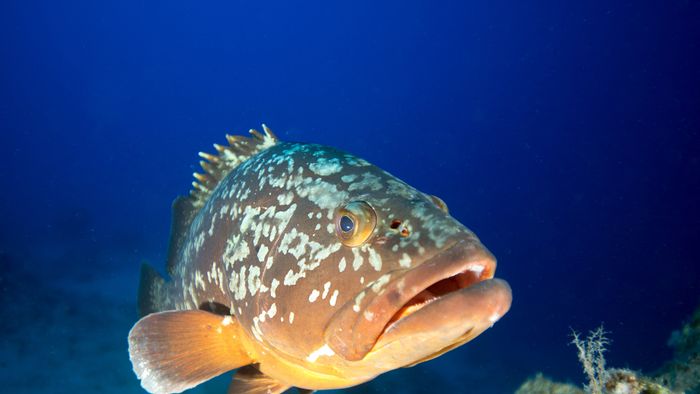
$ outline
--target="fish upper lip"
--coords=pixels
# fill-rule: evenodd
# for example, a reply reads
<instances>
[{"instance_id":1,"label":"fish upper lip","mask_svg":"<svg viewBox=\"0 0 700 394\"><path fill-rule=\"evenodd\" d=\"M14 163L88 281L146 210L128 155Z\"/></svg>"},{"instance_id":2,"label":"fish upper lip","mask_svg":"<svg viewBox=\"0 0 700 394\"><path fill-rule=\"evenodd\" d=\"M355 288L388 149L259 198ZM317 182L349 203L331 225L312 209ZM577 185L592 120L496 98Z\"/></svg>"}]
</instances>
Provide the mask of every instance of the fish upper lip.
<instances>
[{"instance_id":1,"label":"fish upper lip","mask_svg":"<svg viewBox=\"0 0 700 394\"><path fill-rule=\"evenodd\" d=\"M460 289L468 287L480 282L493 278L496 268L496 261L492 254L481 244L472 240L460 240L439 252L416 267L406 271L393 271L392 276L399 274L375 294L371 284L359 294L365 294L350 301L341 308L331 321L326 329L326 341L334 351L348 360L354 361L362 359L374 346L381 335L392 325L402 320L403 317L395 318L396 314L415 297L431 286L443 280L465 273Z\"/></svg>"}]
</instances>

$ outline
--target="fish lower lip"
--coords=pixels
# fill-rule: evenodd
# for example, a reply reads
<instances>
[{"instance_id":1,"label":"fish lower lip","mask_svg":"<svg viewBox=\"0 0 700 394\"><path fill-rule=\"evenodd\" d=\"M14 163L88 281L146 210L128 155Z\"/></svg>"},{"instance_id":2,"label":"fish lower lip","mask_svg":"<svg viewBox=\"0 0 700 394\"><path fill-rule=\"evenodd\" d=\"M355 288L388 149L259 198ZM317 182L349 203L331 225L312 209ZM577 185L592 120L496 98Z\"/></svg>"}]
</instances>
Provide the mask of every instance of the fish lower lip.
<instances>
[{"instance_id":1,"label":"fish lower lip","mask_svg":"<svg viewBox=\"0 0 700 394\"><path fill-rule=\"evenodd\" d=\"M457 290L467 288L493 277L496 267L495 259L481 244L472 240L464 240L455 243L413 269L396 275L392 279L377 296L365 297L360 305L349 303L339 310L326 329L326 341L335 352L348 360L358 360L363 358L375 345L380 336L393 324L407 317L428 305Z\"/></svg>"},{"instance_id":2,"label":"fish lower lip","mask_svg":"<svg viewBox=\"0 0 700 394\"><path fill-rule=\"evenodd\" d=\"M407 317L421 309L429 304L453 293L470 287L485 280L490 279L493 275L493 271L486 268L488 264L482 261L475 261L469 263L462 271L456 274L440 280L430 285L412 298L401 307L388 321L382 333L390 329L396 322Z\"/></svg>"},{"instance_id":3,"label":"fish lower lip","mask_svg":"<svg viewBox=\"0 0 700 394\"><path fill-rule=\"evenodd\" d=\"M495 278L481 281L469 286L435 298L416 310L387 325L375 344L375 348L380 348L404 336L439 329L443 337L451 333L457 339L465 332L469 334L469 338L461 338L465 342L477 336L491 326L509 310L512 299L510 286L503 280Z\"/></svg>"}]
</instances>

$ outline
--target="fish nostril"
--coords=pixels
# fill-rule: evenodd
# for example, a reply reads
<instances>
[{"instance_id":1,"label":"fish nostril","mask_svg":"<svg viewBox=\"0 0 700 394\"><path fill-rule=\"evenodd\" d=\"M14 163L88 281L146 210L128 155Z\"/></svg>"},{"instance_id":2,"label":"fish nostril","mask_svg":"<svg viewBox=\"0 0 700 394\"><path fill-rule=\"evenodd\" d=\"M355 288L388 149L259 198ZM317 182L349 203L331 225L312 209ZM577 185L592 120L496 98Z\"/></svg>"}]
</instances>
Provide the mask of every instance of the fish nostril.
<instances>
[{"instance_id":1,"label":"fish nostril","mask_svg":"<svg viewBox=\"0 0 700 394\"><path fill-rule=\"evenodd\" d=\"M398 230L399 234L403 237L407 237L410 235L410 231L407 225L401 225L404 223L399 219L393 219L391 223L390 224L390 228L393 230Z\"/></svg>"}]
</instances>

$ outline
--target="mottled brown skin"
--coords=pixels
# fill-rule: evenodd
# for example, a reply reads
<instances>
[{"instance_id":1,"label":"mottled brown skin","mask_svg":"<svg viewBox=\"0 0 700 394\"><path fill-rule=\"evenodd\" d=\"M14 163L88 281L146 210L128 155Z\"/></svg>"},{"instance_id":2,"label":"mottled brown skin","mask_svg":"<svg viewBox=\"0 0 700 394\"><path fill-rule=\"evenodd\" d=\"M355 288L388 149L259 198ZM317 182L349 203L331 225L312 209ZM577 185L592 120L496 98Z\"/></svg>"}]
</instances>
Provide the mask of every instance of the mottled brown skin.
<instances>
[{"instance_id":1,"label":"mottled brown skin","mask_svg":"<svg viewBox=\"0 0 700 394\"><path fill-rule=\"evenodd\" d=\"M419 283L418 275L407 275L437 255L446 261L433 270L443 270L449 259L469 260L486 261L483 280L493 276L496 262L473 233L449 215L439 201L409 186L381 169L353 156L328 147L307 144L277 143L234 168L220 183L194 218L159 305L158 310L204 309L230 314L239 322L246 339L242 344L265 374L290 385L315 389L344 387L364 382L383 372L427 359L473 338L504 314L510 305L510 289L501 282L491 281L470 296L473 304L494 295L497 300L479 318L479 328L466 330L463 335L436 331L430 320L443 319L446 327L459 315L462 311L433 309L423 313L431 319L401 320L406 328L386 331L384 337L379 336L398 307L406 283ZM364 201L376 212L376 224L368 240L355 248L344 245L337 234L338 209L352 201ZM449 344L434 338L442 335L451 338ZM407 338L417 341L410 352L400 348L412 347ZM453 297L450 302L457 306L464 302ZM421 278L431 273L425 268ZM378 341L382 348L372 350Z\"/></svg>"}]
</instances>

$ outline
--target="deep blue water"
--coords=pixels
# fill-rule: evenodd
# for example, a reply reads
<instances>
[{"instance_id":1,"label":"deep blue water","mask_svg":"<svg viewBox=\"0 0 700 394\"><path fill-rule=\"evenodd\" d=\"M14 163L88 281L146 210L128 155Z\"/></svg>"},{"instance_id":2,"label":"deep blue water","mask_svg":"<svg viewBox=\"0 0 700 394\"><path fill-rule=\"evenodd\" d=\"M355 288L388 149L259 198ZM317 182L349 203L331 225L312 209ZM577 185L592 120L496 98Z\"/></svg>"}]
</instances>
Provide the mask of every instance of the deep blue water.
<instances>
[{"instance_id":1,"label":"deep blue water","mask_svg":"<svg viewBox=\"0 0 700 394\"><path fill-rule=\"evenodd\" d=\"M0 243L2 339L0 374L12 392L140 392L126 355L126 333L136 318L135 299L138 267L143 259L163 268L173 198L188 192L200 151L265 122L284 140L323 143L354 153L447 202L453 215L473 230L499 259L498 276L509 280L515 296L510 314L472 343L422 366L392 373L352 392L443 391L471 393L509 392L538 370L559 380L584 381L572 346L567 345L571 328L586 331L604 322L612 337L609 365L652 371L672 355L665 341L700 302L700 26L700 2L688 1L571 2L486 1L482 2L355 1L351 2L186 2L6 1L0 5L0 175ZM225 377L199 390L223 393Z\"/></svg>"}]
</instances>

